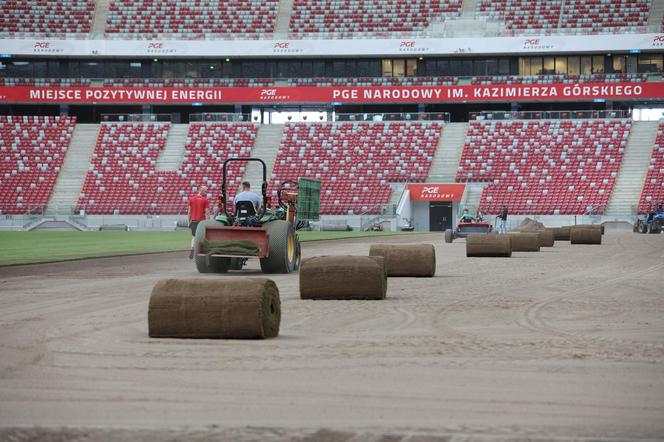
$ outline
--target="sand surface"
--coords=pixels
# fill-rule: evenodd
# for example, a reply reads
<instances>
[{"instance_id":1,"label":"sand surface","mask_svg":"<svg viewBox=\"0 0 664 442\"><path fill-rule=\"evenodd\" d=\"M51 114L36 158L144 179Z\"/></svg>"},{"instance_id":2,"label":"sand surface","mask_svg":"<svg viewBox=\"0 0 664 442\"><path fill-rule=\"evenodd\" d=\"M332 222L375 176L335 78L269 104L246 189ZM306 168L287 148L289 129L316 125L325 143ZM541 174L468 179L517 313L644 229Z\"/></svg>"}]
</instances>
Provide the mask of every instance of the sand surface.
<instances>
[{"instance_id":1,"label":"sand surface","mask_svg":"<svg viewBox=\"0 0 664 442\"><path fill-rule=\"evenodd\" d=\"M0 268L0 440L257 440L365 441L516 440L664 440L664 236L617 233L604 236L603 246L573 246L563 241L538 253L515 253L512 258L466 258L464 240L445 245L440 234L416 236L416 240L437 245L437 274L434 279L390 278L385 301L300 301L297 274L273 276L281 292L283 314L280 337L267 341L161 340L147 337L147 303L152 286L159 278L199 276L184 253L98 259L64 263ZM367 254L371 243L405 243L413 238L384 237L303 243L303 255L340 254ZM202 277L233 278L259 274L257 261L243 272Z\"/></svg>"}]
</instances>

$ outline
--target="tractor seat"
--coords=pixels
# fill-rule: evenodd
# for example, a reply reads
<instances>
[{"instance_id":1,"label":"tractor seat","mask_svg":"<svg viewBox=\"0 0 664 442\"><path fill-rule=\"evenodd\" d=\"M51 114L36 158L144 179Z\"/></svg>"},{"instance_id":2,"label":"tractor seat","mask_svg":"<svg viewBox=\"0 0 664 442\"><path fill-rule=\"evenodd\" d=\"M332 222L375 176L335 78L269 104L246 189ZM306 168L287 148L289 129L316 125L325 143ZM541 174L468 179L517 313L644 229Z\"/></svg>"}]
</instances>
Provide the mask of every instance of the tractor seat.
<instances>
[{"instance_id":1,"label":"tractor seat","mask_svg":"<svg viewBox=\"0 0 664 442\"><path fill-rule=\"evenodd\" d=\"M250 201L239 201L235 206L235 225L244 226L254 226L257 222L256 217L257 213L254 204Z\"/></svg>"}]
</instances>

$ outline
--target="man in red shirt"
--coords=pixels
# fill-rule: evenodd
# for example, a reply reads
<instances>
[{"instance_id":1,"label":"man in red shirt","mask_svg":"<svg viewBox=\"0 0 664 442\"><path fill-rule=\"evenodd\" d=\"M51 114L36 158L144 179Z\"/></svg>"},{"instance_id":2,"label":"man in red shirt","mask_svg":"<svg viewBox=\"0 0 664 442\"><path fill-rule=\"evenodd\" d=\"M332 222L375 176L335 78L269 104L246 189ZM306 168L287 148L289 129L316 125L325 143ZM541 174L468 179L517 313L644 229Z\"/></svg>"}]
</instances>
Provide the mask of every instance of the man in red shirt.
<instances>
[{"instance_id":1,"label":"man in red shirt","mask_svg":"<svg viewBox=\"0 0 664 442\"><path fill-rule=\"evenodd\" d=\"M207 186L201 185L198 190L198 193L190 198L188 205L188 222L192 233L191 248L189 258L193 260L194 248L194 239L197 227L200 221L203 221L209 218L210 206L209 201L207 198Z\"/></svg>"}]
</instances>

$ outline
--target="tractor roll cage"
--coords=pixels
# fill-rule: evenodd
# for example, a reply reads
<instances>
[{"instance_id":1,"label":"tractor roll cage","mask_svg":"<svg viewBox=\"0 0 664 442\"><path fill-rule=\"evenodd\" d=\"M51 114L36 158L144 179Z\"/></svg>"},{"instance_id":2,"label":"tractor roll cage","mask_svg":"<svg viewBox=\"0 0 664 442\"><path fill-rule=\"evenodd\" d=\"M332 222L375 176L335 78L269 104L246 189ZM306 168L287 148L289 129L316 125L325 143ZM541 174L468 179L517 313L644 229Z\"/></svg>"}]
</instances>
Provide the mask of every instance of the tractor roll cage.
<instances>
[{"instance_id":1,"label":"tractor roll cage","mask_svg":"<svg viewBox=\"0 0 664 442\"><path fill-rule=\"evenodd\" d=\"M226 197L227 165L231 162L258 162L262 165L263 171L263 178L261 187L262 199L262 204L257 214L257 218L261 218L264 214L267 207L267 167L264 161L258 158L250 158L238 157L236 158L229 158L224 161L222 170L223 174L221 192L221 201L223 205L223 210L226 216L230 216L227 210Z\"/></svg>"}]
</instances>

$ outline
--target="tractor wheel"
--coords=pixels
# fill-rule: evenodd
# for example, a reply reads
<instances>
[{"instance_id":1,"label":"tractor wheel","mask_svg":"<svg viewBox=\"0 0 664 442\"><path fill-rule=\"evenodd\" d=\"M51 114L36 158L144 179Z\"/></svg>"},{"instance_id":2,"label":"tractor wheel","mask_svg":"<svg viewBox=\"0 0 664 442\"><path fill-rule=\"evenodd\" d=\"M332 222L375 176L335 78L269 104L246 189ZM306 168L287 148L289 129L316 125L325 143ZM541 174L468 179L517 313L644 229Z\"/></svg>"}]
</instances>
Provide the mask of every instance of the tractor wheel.
<instances>
[{"instance_id":1,"label":"tractor wheel","mask_svg":"<svg viewBox=\"0 0 664 442\"><path fill-rule=\"evenodd\" d=\"M641 226L641 233L645 234L648 233L648 225L646 223L642 223Z\"/></svg>"},{"instance_id":2,"label":"tractor wheel","mask_svg":"<svg viewBox=\"0 0 664 442\"><path fill-rule=\"evenodd\" d=\"M230 258L199 256L199 244L205 237L205 230L207 226L223 225L223 223L212 220L199 222L196 232L194 244L194 259L197 270L201 273L227 273L230 263Z\"/></svg>"},{"instance_id":3,"label":"tractor wheel","mask_svg":"<svg viewBox=\"0 0 664 442\"><path fill-rule=\"evenodd\" d=\"M265 258L260 259L261 270L265 273L289 273L294 270L297 256L297 240L293 226L286 221L282 220L277 220L264 224L268 231L269 239L269 256Z\"/></svg>"},{"instance_id":4,"label":"tractor wheel","mask_svg":"<svg viewBox=\"0 0 664 442\"><path fill-rule=\"evenodd\" d=\"M446 229L444 233L446 243L452 243L454 238L452 230L448 229Z\"/></svg>"},{"instance_id":5,"label":"tractor wheel","mask_svg":"<svg viewBox=\"0 0 664 442\"><path fill-rule=\"evenodd\" d=\"M301 258L301 246L299 240L299 238L296 234L296 256L294 264L293 270L298 270L300 266Z\"/></svg>"}]
</instances>

